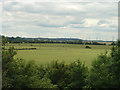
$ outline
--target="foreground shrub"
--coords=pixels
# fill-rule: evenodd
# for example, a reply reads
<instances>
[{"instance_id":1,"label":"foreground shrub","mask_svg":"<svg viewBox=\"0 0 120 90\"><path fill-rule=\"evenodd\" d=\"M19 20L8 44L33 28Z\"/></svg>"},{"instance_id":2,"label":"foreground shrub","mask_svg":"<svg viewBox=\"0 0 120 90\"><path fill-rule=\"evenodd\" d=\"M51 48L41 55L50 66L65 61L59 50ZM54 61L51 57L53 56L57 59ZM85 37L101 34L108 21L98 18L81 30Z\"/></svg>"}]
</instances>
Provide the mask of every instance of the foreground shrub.
<instances>
[{"instance_id":1,"label":"foreground shrub","mask_svg":"<svg viewBox=\"0 0 120 90\"><path fill-rule=\"evenodd\" d=\"M67 65L66 66L64 62L61 62L55 61L48 67L50 68L47 73L48 73L48 78L51 78L49 79L53 82L52 83L56 85L60 88L82 88L86 85L86 81L87 73L88 72L87 67L84 66L84 64L80 64L82 63L78 60L79 61L72 62L71 64Z\"/></svg>"},{"instance_id":2,"label":"foreground shrub","mask_svg":"<svg viewBox=\"0 0 120 90\"><path fill-rule=\"evenodd\" d=\"M64 62L53 61L49 66L48 64L48 68L47 66L48 70L47 75L49 79L50 77L50 81L51 80L53 84L57 85L59 88L63 88L66 87L69 81L69 76L67 64L66 66Z\"/></svg>"},{"instance_id":3,"label":"foreground shrub","mask_svg":"<svg viewBox=\"0 0 120 90\"><path fill-rule=\"evenodd\" d=\"M97 60L93 61L92 66L89 77L89 81L88 82L91 87L98 88L104 88L109 87L110 83L110 78L111 78L108 72L108 68L107 65L109 62L108 63L108 59L106 55L107 54L99 56Z\"/></svg>"},{"instance_id":4,"label":"foreground shrub","mask_svg":"<svg viewBox=\"0 0 120 90\"><path fill-rule=\"evenodd\" d=\"M38 67L33 61L31 61L26 64L25 64L24 60L20 59L14 59L14 56L16 53L14 50L13 46L12 48L9 48L11 49L4 51L6 50L3 50L2 55L2 62L3 66L2 64L3 71L2 69L2 74L3 84L2 82L3 89L8 88L52 88L57 86L54 86L51 82L51 80L45 77L44 78L44 73L41 71L43 71L42 67ZM40 74L41 73L43 74Z\"/></svg>"},{"instance_id":5,"label":"foreground shrub","mask_svg":"<svg viewBox=\"0 0 120 90\"><path fill-rule=\"evenodd\" d=\"M120 71L119 73L120 67L120 49L119 45L117 46L112 48L111 51L110 55L104 54L99 56L97 60L95 61L93 61L91 70L89 76L88 82L90 87L93 88L120 88ZM118 44L120 43L119 41Z\"/></svg>"},{"instance_id":6,"label":"foreground shrub","mask_svg":"<svg viewBox=\"0 0 120 90\"><path fill-rule=\"evenodd\" d=\"M82 87L86 86L86 79L88 71L87 67L83 66L85 65L83 64L78 60L79 61L76 61L70 64L69 69L70 67L70 85L69 83L68 87L73 88L84 88Z\"/></svg>"}]
</instances>

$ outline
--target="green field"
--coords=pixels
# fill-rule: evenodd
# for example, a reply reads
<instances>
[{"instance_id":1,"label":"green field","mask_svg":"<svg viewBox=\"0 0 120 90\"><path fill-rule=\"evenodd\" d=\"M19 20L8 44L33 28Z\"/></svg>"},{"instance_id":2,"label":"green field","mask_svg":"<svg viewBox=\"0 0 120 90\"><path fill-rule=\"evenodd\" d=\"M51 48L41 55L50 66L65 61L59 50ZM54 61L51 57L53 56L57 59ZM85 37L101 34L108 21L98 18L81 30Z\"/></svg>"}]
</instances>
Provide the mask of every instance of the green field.
<instances>
[{"instance_id":1,"label":"green field","mask_svg":"<svg viewBox=\"0 0 120 90\"><path fill-rule=\"evenodd\" d=\"M98 55L105 52L105 51L109 51L110 50L110 46L106 45L88 45L93 49L86 49L85 47L86 45L70 44L7 44L7 48L9 46L14 46L16 48L38 48L35 50L17 50L17 56L16 54L15 58L21 58L27 60L25 61L33 60L36 62L34 63L41 64L47 64L54 60L65 61L66 64L67 62L67 64L73 61L78 60L79 60L89 67L91 66L91 62L96 59Z\"/></svg>"}]
</instances>

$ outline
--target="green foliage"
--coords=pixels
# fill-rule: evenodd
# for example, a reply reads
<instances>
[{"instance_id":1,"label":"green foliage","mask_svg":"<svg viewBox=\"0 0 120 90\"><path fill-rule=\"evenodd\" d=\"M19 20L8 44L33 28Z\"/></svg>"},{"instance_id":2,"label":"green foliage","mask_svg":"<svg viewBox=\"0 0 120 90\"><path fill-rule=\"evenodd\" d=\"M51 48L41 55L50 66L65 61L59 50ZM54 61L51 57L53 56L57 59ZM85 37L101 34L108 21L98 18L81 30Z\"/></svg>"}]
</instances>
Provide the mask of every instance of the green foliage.
<instances>
[{"instance_id":1,"label":"green foliage","mask_svg":"<svg viewBox=\"0 0 120 90\"><path fill-rule=\"evenodd\" d=\"M84 47L87 48L91 49L91 47L89 46Z\"/></svg>"},{"instance_id":2,"label":"green foliage","mask_svg":"<svg viewBox=\"0 0 120 90\"><path fill-rule=\"evenodd\" d=\"M115 82L112 84L112 87L116 87L120 88L120 84L119 86L120 82L120 70L119 72L120 68L120 51L119 46L117 47L113 47L110 58L109 67L109 72L110 72L112 77L111 81ZM119 43L120 43L120 42L119 41Z\"/></svg>"},{"instance_id":3,"label":"green foliage","mask_svg":"<svg viewBox=\"0 0 120 90\"><path fill-rule=\"evenodd\" d=\"M51 80L53 84L57 85L59 88L63 88L67 86L69 80L68 75L69 77L67 70L68 72L68 69L67 64L66 66L64 62L53 61L50 66L49 64L48 66L48 70L47 75L49 79L50 77L50 81Z\"/></svg>"},{"instance_id":4,"label":"green foliage","mask_svg":"<svg viewBox=\"0 0 120 90\"><path fill-rule=\"evenodd\" d=\"M81 62L79 60L70 64L70 77L71 75L70 80L70 84L68 86L71 88L83 88L86 84L86 79L88 70L86 66L85 68L84 64L81 64Z\"/></svg>"},{"instance_id":5,"label":"green foliage","mask_svg":"<svg viewBox=\"0 0 120 90\"><path fill-rule=\"evenodd\" d=\"M40 77L45 75L44 74L42 71L43 71L42 67L37 67L39 66L35 65L33 61L31 61L26 64L25 64L24 60L20 59L14 59L14 55L17 53L15 52L13 47L12 47L8 50L3 50L2 56L3 60L2 58L3 62L2 60L3 65L2 68L3 68L2 72L3 72L2 74L3 82L2 84L3 88L48 88L57 87L55 86L51 83L51 80L45 77ZM41 73L43 74L40 74Z\"/></svg>"},{"instance_id":6,"label":"green foliage","mask_svg":"<svg viewBox=\"0 0 120 90\"><path fill-rule=\"evenodd\" d=\"M54 61L52 64L50 64L47 74L48 78L50 78L50 80L51 80L53 84L57 85L57 87L62 88L82 88L86 85L86 81L87 73L88 71L86 66L85 68L84 64L81 64L81 63L78 59L78 61L73 62L68 65L64 65L66 64L63 62Z\"/></svg>"},{"instance_id":7,"label":"green foliage","mask_svg":"<svg viewBox=\"0 0 120 90\"><path fill-rule=\"evenodd\" d=\"M109 78L111 78L108 72L107 66L106 65L108 64L108 60L106 54L104 55L100 55L97 60L93 61L92 66L89 77L88 82L91 87L98 88L104 88L109 87L109 83L107 82L109 82Z\"/></svg>"},{"instance_id":8,"label":"green foliage","mask_svg":"<svg viewBox=\"0 0 120 90\"><path fill-rule=\"evenodd\" d=\"M5 46L7 42L7 37L3 37L2 40L2 46Z\"/></svg>"},{"instance_id":9,"label":"green foliage","mask_svg":"<svg viewBox=\"0 0 120 90\"><path fill-rule=\"evenodd\" d=\"M13 47L11 47L11 49L10 47L8 51L3 50L5 51L2 51L2 70L3 74L2 72L3 76L2 74L3 80L3 88L10 88L14 85L12 85L15 79L14 75L15 76L16 76L20 73L21 73L23 65L24 67L24 62L23 64L22 60L14 60L14 55L17 53L15 52Z\"/></svg>"},{"instance_id":10,"label":"green foliage","mask_svg":"<svg viewBox=\"0 0 120 90\"><path fill-rule=\"evenodd\" d=\"M3 84L2 82L3 88L3 89L8 88L21 88L19 89L26 88L57 88L61 89L61 88L65 89L76 88L116 88L114 87L120 88L119 83L120 85L120 71L119 73L120 67L120 52L119 43L118 41L118 46L114 47L111 49L111 53L109 55L107 52L98 56L97 60L93 61L92 63L92 67L89 72L88 69L88 68L78 60L79 61L71 62L71 63L66 65L64 62L53 61L51 64L44 66L42 66L36 65L34 61L25 62L23 59L15 59L14 55L15 56L17 54L13 47L11 47L7 50L3 50L2 53L2 68L3 68L2 72Z\"/></svg>"},{"instance_id":11,"label":"green foliage","mask_svg":"<svg viewBox=\"0 0 120 90\"><path fill-rule=\"evenodd\" d=\"M36 88L59 88L57 87L58 86L51 83L51 80L48 78L47 77L43 77L41 80L33 84L33 85L35 84L35 85L38 85ZM39 85L38 84L39 84Z\"/></svg>"},{"instance_id":12,"label":"green foliage","mask_svg":"<svg viewBox=\"0 0 120 90\"><path fill-rule=\"evenodd\" d=\"M104 54L99 56L97 60L92 63L92 67L88 78L89 86L93 88L93 87L96 88L120 88L119 83L120 85L120 71L119 73L120 67L120 61L119 54L120 56L119 51L120 53L119 48L117 45L115 48L114 46L111 50L111 51L110 55Z\"/></svg>"}]
</instances>

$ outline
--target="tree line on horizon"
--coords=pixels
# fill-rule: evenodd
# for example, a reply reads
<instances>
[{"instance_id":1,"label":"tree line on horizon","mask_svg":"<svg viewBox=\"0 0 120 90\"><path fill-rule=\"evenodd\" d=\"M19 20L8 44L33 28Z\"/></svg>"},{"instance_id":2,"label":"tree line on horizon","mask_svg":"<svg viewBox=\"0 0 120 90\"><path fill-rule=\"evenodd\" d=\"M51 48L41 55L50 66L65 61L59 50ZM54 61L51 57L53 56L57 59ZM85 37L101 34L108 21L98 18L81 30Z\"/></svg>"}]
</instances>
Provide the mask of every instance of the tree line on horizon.
<instances>
[{"instance_id":1,"label":"tree line on horizon","mask_svg":"<svg viewBox=\"0 0 120 90\"><path fill-rule=\"evenodd\" d=\"M61 89L80 88L90 88L88 89L96 88L94 89L103 88L120 88L120 71L119 73L120 67L120 41L118 41L116 46L112 46L109 56L107 52L98 56L98 58L92 62L92 67L88 69L88 67L83 64L78 60L73 62L69 64L65 64L64 62L54 61L49 64L45 65L36 65L34 61L30 61L27 63L22 59L15 59L14 57L17 53L14 49L14 47L11 47L7 50L2 49L2 69L3 67L2 74L2 83L3 89L10 88L16 88L20 89L27 88L52 88ZM4 43L3 48L5 45Z\"/></svg>"},{"instance_id":2,"label":"tree line on horizon","mask_svg":"<svg viewBox=\"0 0 120 90\"><path fill-rule=\"evenodd\" d=\"M81 39L75 39L71 40L73 39L68 40L66 39L57 40L53 39L55 40L45 39L39 39L41 40L37 39L31 39L33 38L28 39L19 37L6 37L6 38L6 42L11 43L54 43L67 44L79 44L92 45L106 45L106 43L100 43L96 41L84 41ZM109 45L116 45L115 42L113 42ZM5 36L2 36L2 39L5 38Z\"/></svg>"}]
</instances>

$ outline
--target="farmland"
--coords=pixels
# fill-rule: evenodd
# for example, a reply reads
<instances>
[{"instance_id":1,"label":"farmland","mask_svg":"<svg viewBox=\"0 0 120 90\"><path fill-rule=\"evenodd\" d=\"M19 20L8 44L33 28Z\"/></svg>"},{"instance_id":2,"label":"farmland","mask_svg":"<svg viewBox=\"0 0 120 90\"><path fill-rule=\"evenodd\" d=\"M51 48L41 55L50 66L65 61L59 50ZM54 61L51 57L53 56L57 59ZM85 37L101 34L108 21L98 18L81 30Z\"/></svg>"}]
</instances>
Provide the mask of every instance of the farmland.
<instances>
[{"instance_id":1,"label":"farmland","mask_svg":"<svg viewBox=\"0 0 120 90\"><path fill-rule=\"evenodd\" d=\"M91 62L96 59L98 55L105 52L105 51L109 51L110 47L111 46L105 45L88 45L92 48L90 49L86 49L85 46L87 45L71 44L31 44L27 43L29 44L7 44L7 47L12 46L13 46L17 49L24 48L37 48L34 50L17 50L17 56L16 54L15 58L21 58L27 61L32 60L36 61L34 62L40 65L41 64L47 64L54 60L63 61L68 64L69 63L76 60L80 60L82 62L87 66L89 67L91 66Z\"/></svg>"}]
</instances>

